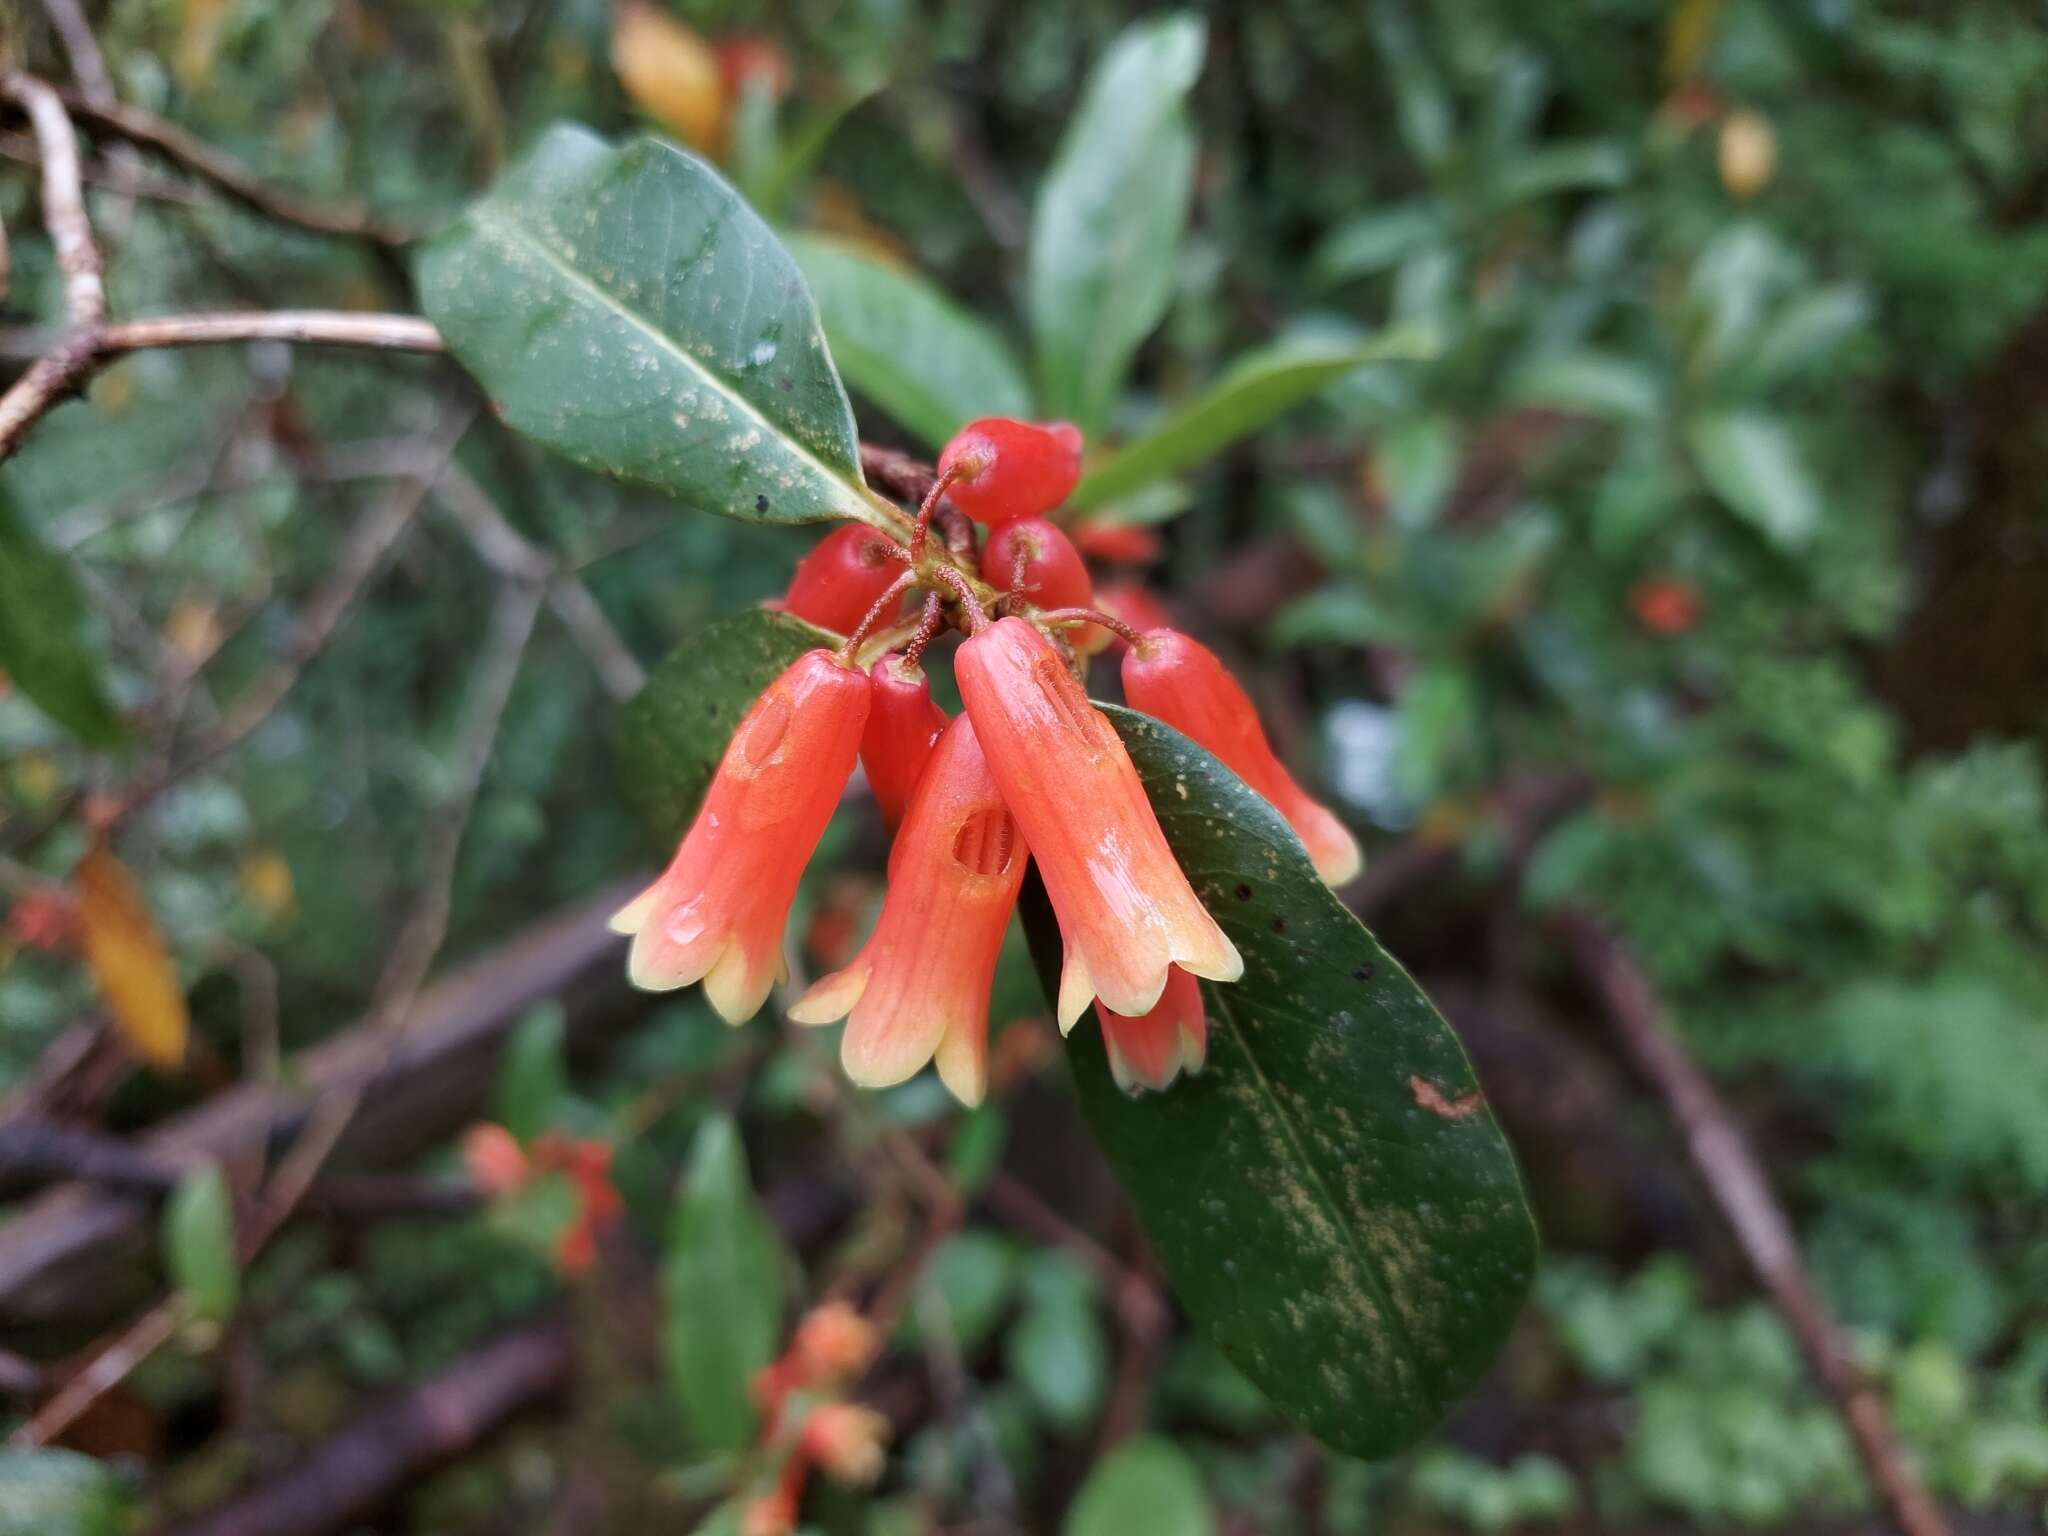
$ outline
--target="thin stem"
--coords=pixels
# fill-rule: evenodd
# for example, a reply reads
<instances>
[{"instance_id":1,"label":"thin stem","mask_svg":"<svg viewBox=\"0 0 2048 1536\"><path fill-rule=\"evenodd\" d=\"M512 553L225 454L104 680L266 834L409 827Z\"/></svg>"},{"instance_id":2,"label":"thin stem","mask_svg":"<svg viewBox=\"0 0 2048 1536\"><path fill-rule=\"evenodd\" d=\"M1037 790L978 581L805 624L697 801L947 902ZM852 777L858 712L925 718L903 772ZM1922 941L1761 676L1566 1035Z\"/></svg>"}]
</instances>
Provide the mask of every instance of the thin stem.
<instances>
[{"instance_id":1,"label":"thin stem","mask_svg":"<svg viewBox=\"0 0 2048 1536\"><path fill-rule=\"evenodd\" d=\"M956 464L948 467L938 473L919 505L909 548L912 564L918 563L922 558L930 523L940 501L951 484L961 477L961 466Z\"/></svg>"},{"instance_id":2,"label":"thin stem","mask_svg":"<svg viewBox=\"0 0 2048 1536\"><path fill-rule=\"evenodd\" d=\"M1111 631L1135 648L1142 646L1144 637L1130 625L1100 610L1082 607L1071 607L1045 611L1035 616L1038 624L1057 627L1065 627L1088 623L1096 624Z\"/></svg>"},{"instance_id":3,"label":"thin stem","mask_svg":"<svg viewBox=\"0 0 2048 1536\"><path fill-rule=\"evenodd\" d=\"M904 653L906 665L914 666L918 665L925 650L938 631L942 620L943 606L939 596L935 591L927 595L918 627Z\"/></svg>"},{"instance_id":4,"label":"thin stem","mask_svg":"<svg viewBox=\"0 0 2048 1536\"><path fill-rule=\"evenodd\" d=\"M931 569L930 575L951 588L968 615L970 634L978 634L988 627L989 621L986 613L966 578L951 566L934 564Z\"/></svg>"},{"instance_id":5,"label":"thin stem","mask_svg":"<svg viewBox=\"0 0 2048 1536\"><path fill-rule=\"evenodd\" d=\"M906 570L893 580L889 586L875 601L847 639L839 653L842 659L851 663L866 636L894 605L900 602L902 595L918 581L914 572Z\"/></svg>"}]
</instances>

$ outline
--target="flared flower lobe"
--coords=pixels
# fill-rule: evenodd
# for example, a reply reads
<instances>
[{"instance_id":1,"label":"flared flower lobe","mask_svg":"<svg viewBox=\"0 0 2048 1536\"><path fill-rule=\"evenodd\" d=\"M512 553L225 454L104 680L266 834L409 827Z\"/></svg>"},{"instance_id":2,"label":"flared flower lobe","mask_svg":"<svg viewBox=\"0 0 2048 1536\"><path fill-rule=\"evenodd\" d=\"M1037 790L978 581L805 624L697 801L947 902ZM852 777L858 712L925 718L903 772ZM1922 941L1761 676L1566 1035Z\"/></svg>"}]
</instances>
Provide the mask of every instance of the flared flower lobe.
<instances>
[{"instance_id":1,"label":"flared flower lobe","mask_svg":"<svg viewBox=\"0 0 2048 1536\"><path fill-rule=\"evenodd\" d=\"M1170 628L1154 628L1125 654L1121 669L1128 704L1166 723L1207 749L1277 809L1301 839L1322 879L1331 886L1342 886L1357 876L1364 862L1358 842L1333 813L1301 788L1275 755L1249 696L1213 653L1188 636Z\"/></svg>"},{"instance_id":2,"label":"flared flower lobe","mask_svg":"<svg viewBox=\"0 0 2048 1536\"><path fill-rule=\"evenodd\" d=\"M1127 1092L1135 1093L1142 1089L1164 1090L1184 1071L1191 1075L1200 1071L1206 1059L1206 1014L1198 980L1174 966L1157 1005L1141 1017L1128 1017L1110 1012L1098 1003L1096 1010L1114 1080Z\"/></svg>"},{"instance_id":3,"label":"flared flower lobe","mask_svg":"<svg viewBox=\"0 0 2048 1536\"><path fill-rule=\"evenodd\" d=\"M663 876L611 920L613 931L633 936L628 975L645 990L669 990L703 980L708 1000L726 1021L737 1023L753 1016L783 973L783 933L797 886L854 766L869 708L869 678L822 649L800 657L755 701L732 738L695 820Z\"/></svg>"},{"instance_id":4,"label":"flared flower lobe","mask_svg":"<svg viewBox=\"0 0 2048 1536\"><path fill-rule=\"evenodd\" d=\"M840 1052L849 1079L862 1086L883 1087L906 1080L935 1058L941 1079L962 1103L977 1104L985 1093L988 1005L995 966L1029 854L986 762L973 723L963 716L946 726L924 769L891 852L884 907L872 938L848 967L818 980L788 1012L798 1023L819 1024L849 1017Z\"/></svg>"},{"instance_id":5,"label":"flared flower lobe","mask_svg":"<svg viewBox=\"0 0 2048 1536\"><path fill-rule=\"evenodd\" d=\"M1069 1030L1096 996L1114 1013L1141 1017L1158 1003L1173 964L1211 980L1236 981L1243 961L1196 896L1170 850L1128 754L1108 720L1091 704L1048 641L1021 618L1005 618L964 643L955 657L956 676L992 773L1038 865L1061 927L1066 952L1056 1013L1063 1031Z\"/></svg>"}]
</instances>

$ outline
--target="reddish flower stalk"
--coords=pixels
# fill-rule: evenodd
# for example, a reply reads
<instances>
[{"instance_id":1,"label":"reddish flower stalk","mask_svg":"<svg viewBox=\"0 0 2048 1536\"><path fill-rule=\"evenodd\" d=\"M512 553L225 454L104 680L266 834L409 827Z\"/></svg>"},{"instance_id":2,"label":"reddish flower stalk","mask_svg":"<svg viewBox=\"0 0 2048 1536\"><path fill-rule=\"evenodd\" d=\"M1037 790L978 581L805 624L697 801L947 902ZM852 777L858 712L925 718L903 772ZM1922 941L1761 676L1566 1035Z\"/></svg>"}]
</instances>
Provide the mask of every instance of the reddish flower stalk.
<instances>
[{"instance_id":1,"label":"reddish flower stalk","mask_svg":"<svg viewBox=\"0 0 2048 1536\"><path fill-rule=\"evenodd\" d=\"M956 677L995 779L1039 866L1066 944L1057 1011L1062 1030L1069 1030L1097 995L1115 1013L1138 1017L1151 1011L1165 990L1171 965L1222 982L1242 975L1242 958L1198 900L1168 846L1126 750L1107 720L1094 708L1043 634L1021 619L1005 618L964 642L956 658Z\"/></svg>"}]
</instances>

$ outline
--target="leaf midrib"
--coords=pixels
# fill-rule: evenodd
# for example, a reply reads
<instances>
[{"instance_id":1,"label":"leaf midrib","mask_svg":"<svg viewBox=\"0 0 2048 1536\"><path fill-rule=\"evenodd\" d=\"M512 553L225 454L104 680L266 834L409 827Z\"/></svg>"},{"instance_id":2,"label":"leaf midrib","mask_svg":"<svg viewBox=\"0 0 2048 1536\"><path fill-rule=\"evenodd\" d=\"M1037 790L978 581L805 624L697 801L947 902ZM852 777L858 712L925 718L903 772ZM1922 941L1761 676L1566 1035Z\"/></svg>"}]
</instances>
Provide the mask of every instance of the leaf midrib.
<instances>
[{"instance_id":1,"label":"leaf midrib","mask_svg":"<svg viewBox=\"0 0 2048 1536\"><path fill-rule=\"evenodd\" d=\"M561 253L522 224L506 219L486 203L473 210L471 217L481 227L490 227L498 236L535 252L574 288L588 295L602 307L621 316L737 408L744 415L786 447L787 452L848 492L845 514L892 532L861 492L865 482L849 479L844 471L825 462L779 424L766 417L750 399L688 352L637 310L570 264Z\"/></svg>"}]
</instances>

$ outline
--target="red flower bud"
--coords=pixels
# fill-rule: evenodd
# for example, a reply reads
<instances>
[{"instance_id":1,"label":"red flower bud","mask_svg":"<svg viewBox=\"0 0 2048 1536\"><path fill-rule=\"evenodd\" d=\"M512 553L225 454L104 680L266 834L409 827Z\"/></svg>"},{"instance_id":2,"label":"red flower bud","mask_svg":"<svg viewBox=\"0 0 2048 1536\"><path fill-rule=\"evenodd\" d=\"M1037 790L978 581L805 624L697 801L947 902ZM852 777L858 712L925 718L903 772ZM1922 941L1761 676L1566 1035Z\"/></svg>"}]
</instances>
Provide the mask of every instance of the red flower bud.
<instances>
[{"instance_id":1,"label":"red flower bud","mask_svg":"<svg viewBox=\"0 0 2048 1536\"><path fill-rule=\"evenodd\" d=\"M973 723L962 716L946 727L920 779L891 852L887 892L875 933L851 965L820 979L788 1010L791 1020L823 1024L851 1014L841 1046L842 1064L852 1082L875 1088L904 1081L935 1057L942 1081L964 1104L978 1104L985 1090L988 1001L996 962L1029 855L986 763Z\"/></svg>"},{"instance_id":2,"label":"red flower bud","mask_svg":"<svg viewBox=\"0 0 2048 1536\"><path fill-rule=\"evenodd\" d=\"M1038 516L1054 509L1072 492L1080 477L1082 436L1071 423L1036 424L994 416L973 421L956 434L941 453L937 466L940 473L957 472L947 493L955 506L975 521L995 525L1018 518Z\"/></svg>"},{"instance_id":3,"label":"red flower bud","mask_svg":"<svg viewBox=\"0 0 2048 1536\"><path fill-rule=\"evenodd\" d=\"M819 542L800 562L782 604L786 612L837 633L849 635L905 567L891 555L889 542L873 529L855 524L840 528Z\"/></svg>"},{"instance_id":4,"label":"red flower bud","mask_svg":"<svg viewBox=\"0 0 2048 1536\"><path fill-rule=\"evenodd\" d=\"M463 1136L461 1146L462 1157L471 1181L481 1193L494 1196L507 1194L524 1187L531 1173L527 1156L508 1128L495 1123L481 1122L471 1127Z\"/></svg>"},{"instance_id":5,"label":"red flower bud","mask_svg":"<svg viewBox=\"0 0 2048 1536\"><path fill-rule=\"evenodd\" d=\"M1668 636L1682 634L1693 628L1702 616L1703 605L1695 589L1685 581L1670 577L1654 577L1639 582L1630 592L1630 606L1639 623L1654 633Z\"/></svg>"},{"instance_id":6,"label":"red flower bud","mask_svg":"<svg viewBox=\"0 0 2048 1536\"><path fill-rule=\"evenodd\" d=\"M1144 564L1156 559L1160 552L1161 541L1156 529L1137 524L1091 521L1079 524L1074 533L1078 545L1087 555L1106 562L1122 564Z\"/></svg>"},{"instance_id":7,"label":"red flower bud","mask_svg":"<svg viewBox=\"0 0 2048 1536\"><path fill-rule=\"evenodd\" d=\"M1077 548L1057 526L1038 516L1009 521L996 528L984 546L979 567L982 579L997 590L1016 593L1042 609L1092 606L1093 585Z\"/></svg>"},{"instance_id":8,"label":"red flower bud","mask_svg":"<svg viewBox=\"0 0 2048 1536\"><path fill-rule=\"evenodd\" d=\"M782 936L798 882L852 771L870 706L869 678L825 650L814 650L797 659L753 704L730 743L694 823L662 877L611 920L613 931L634 936L628 969L635 986L663 991L703 980L711 1005L731 1023L753 1016L783 971Z\"/></svg>"},{"instance_id":9,"label":"red flower bud","mask_svg":"<svg viewBox=\"0 0 2048 1536\"><path fill-rule=\"evenodd\" d=\"M1189 637L1171 629L1155 629L1125 655L1122 670L1127 703L1187 735L1212 753L1279 811L1302 840L1324 882L1338 887L1355 877L1363 864L1357 841L1327 808L1307 795L1275 756L1249 697L1214 654Z\"/></svg>"},{"instance_id":10,"label":"red flower bud","mask_svg":"<svg viewBox=\"0 0 2048 1536\"><path fill-rule=\"evenodd\" d=\"M933 747L947 723L947 716L931 699L929 682L922 669L891 653L876 664L871 673L871 706L860 749L860 760L887 827L898 827Z\"/></svg>"},{"instance_id":11,"label":"red flower bud","mask_svg":"<svg viewBox=\"0 0 2048 1536\"><path fill-rule=\"evenodd\" d=\"M1063 1031L1070 1029L1096 995L1114 1012L1137 1017L1156 1006L1175 963L1204 978L1233 982L1242 974L1243 960L1195 895L1168 846L1133 766L1113 727L1089 701L1044 636L1020 618L1004 618L964 643L956 655L955 674L993 775L1040 869L1066 944L1057 1013Z\"/></svg>"},{"instance_id":12,"label":"red flower bud","mask_svg":"<svg viewBox=\"0 0 2048 1536\"><path fill-rule=\"evenodd\" d=\"M1174 966L1157 1006L1140 1017L1128 1017L1107 1011L1098 1004L1096 1010L1115 1082L1128 1092L1167 1088L1184 1069L1191 1074L1200 1071L1206 1057L1206 1016L1198 980Z\"/></svg>"},{"instance_id":13,"label":"red flower bud","mask_svg":"<svg viewBox=\"0 0 2048 1536\"><path fill-rule=\"evenodd\" d=\"M1139 581L1123 580L1103 584L1097 588L1096 606L1139 632L1172 627L1173 619L1159 598Z\"/></svg>"}]
</instances>

